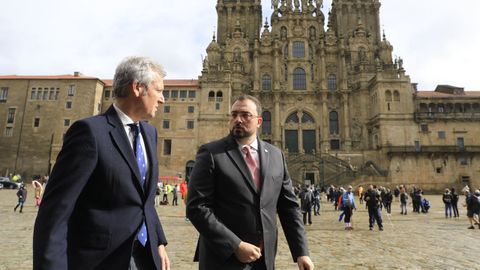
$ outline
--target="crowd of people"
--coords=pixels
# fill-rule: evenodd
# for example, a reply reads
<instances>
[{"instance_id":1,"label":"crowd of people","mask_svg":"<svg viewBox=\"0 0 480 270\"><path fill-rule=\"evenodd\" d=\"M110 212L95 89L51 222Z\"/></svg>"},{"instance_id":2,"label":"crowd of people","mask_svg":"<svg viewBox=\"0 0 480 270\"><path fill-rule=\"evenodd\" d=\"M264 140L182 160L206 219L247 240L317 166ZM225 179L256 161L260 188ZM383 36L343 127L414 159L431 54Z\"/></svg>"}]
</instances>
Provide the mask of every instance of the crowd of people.
<instances>
[{"instance_id":1,"label":"crowd of people","mask_svg":"<svg viewBox=\"0 0 480 270\"><path fill-rule=\"evenodd\" d=\"M352 186L348 185L346 188L332 185L328 187L323 187L311 185L305 185L303 188L299 185L295 187L295 192L300 200L301 209L303 216L303 221L306 226L312 225L311 212L314 211L314 215L320 215L320 208L321 198L325 196L327 202L333 206L334 210L340 212L338 219L340 221L344 220L345 230L353 230L352 221L353 211L357 209L356 201L354 195L358 196L358 201L360 205L364 204L369 216L369 229L373 230L376 223L379 230L383 231L382 211L384 210L386 215L390 216L392 212L392 202L399 202L400 215L407 215L408 211L408 205L411 205L413 213L419 213L428 214L430 207L430 201L426 198L422 189L414 185L410 189L408 193L406 186L402 185L397 186L392 190L387 187L373 185L369 185L366 190L361 184L354 193ZM470 225L467 229L475 229L476 224L480 230L480 191L476 190L472 192L467 185L462 189L462 193L465 197L465 203L461 204L466 208ZM446 188L441 198L445 208L445 218L460 218L458 207L460 196L453 187L451 188Z\"/></svg>"}]
</instances>

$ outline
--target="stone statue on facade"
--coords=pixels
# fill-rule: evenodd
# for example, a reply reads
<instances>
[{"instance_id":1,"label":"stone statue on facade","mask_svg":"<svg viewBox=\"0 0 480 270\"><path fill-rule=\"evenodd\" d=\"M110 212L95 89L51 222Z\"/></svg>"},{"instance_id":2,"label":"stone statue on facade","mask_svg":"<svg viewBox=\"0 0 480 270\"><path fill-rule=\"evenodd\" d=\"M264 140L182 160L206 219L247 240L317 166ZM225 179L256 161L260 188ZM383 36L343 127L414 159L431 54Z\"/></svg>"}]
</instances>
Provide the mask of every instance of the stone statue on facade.
<instances>
[{"instance_id":1,"label":"stone statue on facade","mask_svg":"<svg viewBox=\"0 0 480 270\"><path fill-rule=\"evenodd\" d=\"M300 7L300 1L298 0L294 0L294 4L295 10L298 10Z\"/></svg>"},{"instance_id":2,"label":"stone statue on facade","mask_svg":"<svg viewBox=\"0 0 480 270\"><path fill-rule=\"evenodd\" d=\"M308 7L307 2L307 0L301 0L302 11L305 12L307 12Z\"/></svg>"},{"instance_id":3,"label":"stone statue on facade","mask_svg":"<svg viewBox=\"0 0 480 270\"><path fill-rule=\"evenodd\" d=\"M279 1L277 0L273 0L271 1L272 7L272 9L275 10L278 8Z\"/></svg>"}]
</instances>

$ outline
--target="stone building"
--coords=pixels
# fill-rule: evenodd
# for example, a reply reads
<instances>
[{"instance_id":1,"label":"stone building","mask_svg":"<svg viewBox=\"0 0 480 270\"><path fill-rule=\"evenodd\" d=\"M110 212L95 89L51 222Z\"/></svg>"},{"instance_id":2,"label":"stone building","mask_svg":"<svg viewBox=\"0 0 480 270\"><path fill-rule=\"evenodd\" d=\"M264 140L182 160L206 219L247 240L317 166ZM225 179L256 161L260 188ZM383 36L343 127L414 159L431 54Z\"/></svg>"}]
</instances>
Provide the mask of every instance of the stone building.
<instances>
[{"instance_id":1,"label":"stone building","mask_svg":"<svg viewBox=\"0 0 480 270\"><path fill-rule=\"evenodd\" d=\"M298 183L308 182L322 185L352 183L357 184L374 183L392 186L400 184L417 184L428 190L468 184L480 187L480 143L474 139L480 132L480 92L470 91L447 85L439 85L435 91L419 91L406 73L402 59L392 57L393 47L381 31L379 18L380 2L376 0L334 0L326 23L321 7L324 1L300 0L271 0L273 11L270 22L262 22L262 10L260 0L218 0L216 7L218 18L217 32L208 46L199 80L166 80L165 85L166 104L151 122L159 130L158 151L161 175L187 177L193 165L196 151L200 145L228 134L228 114L232 99L240 94L247 93L258 97L263 105L261 138L285 150L291 177ZM2 174L13 170L27 174L44 174L48 172L62 143L62 135L72 121L106 110L113 101L111 80L102 80L76 74L72 76L34 77L0 76L0 139L0 170ZM73 97L68 93L75 89Z\"/></svg>"},{"instance_id":2,"label":"stone building","mask_svg":"<svg viewBox=\"0 0 480 270\"><path fill-rule=\"evenodd\" d=\"M445 186L472 183L479 186L479 170L480 144L473 139L480 131L480 94L449 86L439 86L435 92L418 91L406 73L402 58L392 58L393 47L380 30L379 10L381 5L378 0L333 0L327 23L321 9L323 1L289 0L271 1L273 11L270 22L262 22L261 2L257 0L218 0L216 8L218 16L218 31L209 45L199 81L203 101L208 91L211 96L221 90L225 101L245 92L261 99L264 111L261 137L286 151L291 177L298 182L309 181L315 185L374 182L391 185L417 183L427 189L440 189ZM200 102L201 110L213 115L214 104ZM209 127L204 121L211 121L200 117L198 126ZM207 140L214 139L219 134L204 132L210 135Z\"/></svg>"}]
</instances>

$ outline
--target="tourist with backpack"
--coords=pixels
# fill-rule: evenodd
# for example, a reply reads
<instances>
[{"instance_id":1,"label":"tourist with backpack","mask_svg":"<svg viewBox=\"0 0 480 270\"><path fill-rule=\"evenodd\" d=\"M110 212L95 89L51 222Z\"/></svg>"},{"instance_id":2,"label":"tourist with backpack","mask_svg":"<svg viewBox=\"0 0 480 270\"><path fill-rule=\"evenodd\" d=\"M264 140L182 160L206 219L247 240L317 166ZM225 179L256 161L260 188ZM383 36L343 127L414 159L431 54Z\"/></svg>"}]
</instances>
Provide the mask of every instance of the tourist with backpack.
<instances>
[{"instance_id":1,"label":"tourist with backpack","mask_svg":"<svg viewBox=\"0 0 480 270\"><path fill-rule=\"evenodd\" d=\"M351 223L351 218L353 214L353 209L356 209L354 197L354 194L352 190L352 186L348 186L347 191L344 192L342 196L341 204L342 210L343 210L345 215L344 216L345 230L353 230L352 221Z\"/></svg>"},{"instance_id":2,"label":"tourist with backpack","mask_svg":"<svg viewBox=\"0 0 480 270\"><path fill-rule=\"evenodd\" d=\"M442 197L442 200L445 206L445 218L449 218L448 217L452 218L452 196L449 189L445 189L445 192Z\"/></svg>"},{"instance_id":3,"label":"tourist with backpack","mask_svg":"<svg viewBox=\"0 0 480 270\"><path fill-rule=\"evenodd\" d=\"M364 199L366 203L368 208L369 220L369 229L372 230L376 221L380 231L383 231L382 219L381 216L380 207L381 201L381 197L377 189L370 185L366 193L365 194Z\"/></svg>"}]
</instances>

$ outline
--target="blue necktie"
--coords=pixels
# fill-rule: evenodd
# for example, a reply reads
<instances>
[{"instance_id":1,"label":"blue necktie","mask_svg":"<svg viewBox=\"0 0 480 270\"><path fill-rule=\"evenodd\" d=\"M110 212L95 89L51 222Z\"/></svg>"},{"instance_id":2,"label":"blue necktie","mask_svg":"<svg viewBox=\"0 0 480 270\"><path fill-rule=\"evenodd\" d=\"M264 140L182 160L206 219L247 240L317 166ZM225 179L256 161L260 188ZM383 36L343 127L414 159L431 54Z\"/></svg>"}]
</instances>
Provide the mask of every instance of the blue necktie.
<instances>
[{"instance_id":1,"label":"blue necktie","mask_svg":"<svg viewBox=\"0 0 480 270\"><path fill-rule=\"evenodd\" d=\"M140 182L143 190L144 189L146 177L146 163L142 146L140 140L140 135L139 137L140 129L138 123L134 124L128 124L133 132L134 142L133 147L136 158L137 164L139 168L141 177ZM145 247L147 240L147 230L145 222L142 222L141 227L137 235L139 242Z\"/></svg>"}]
</instances>

